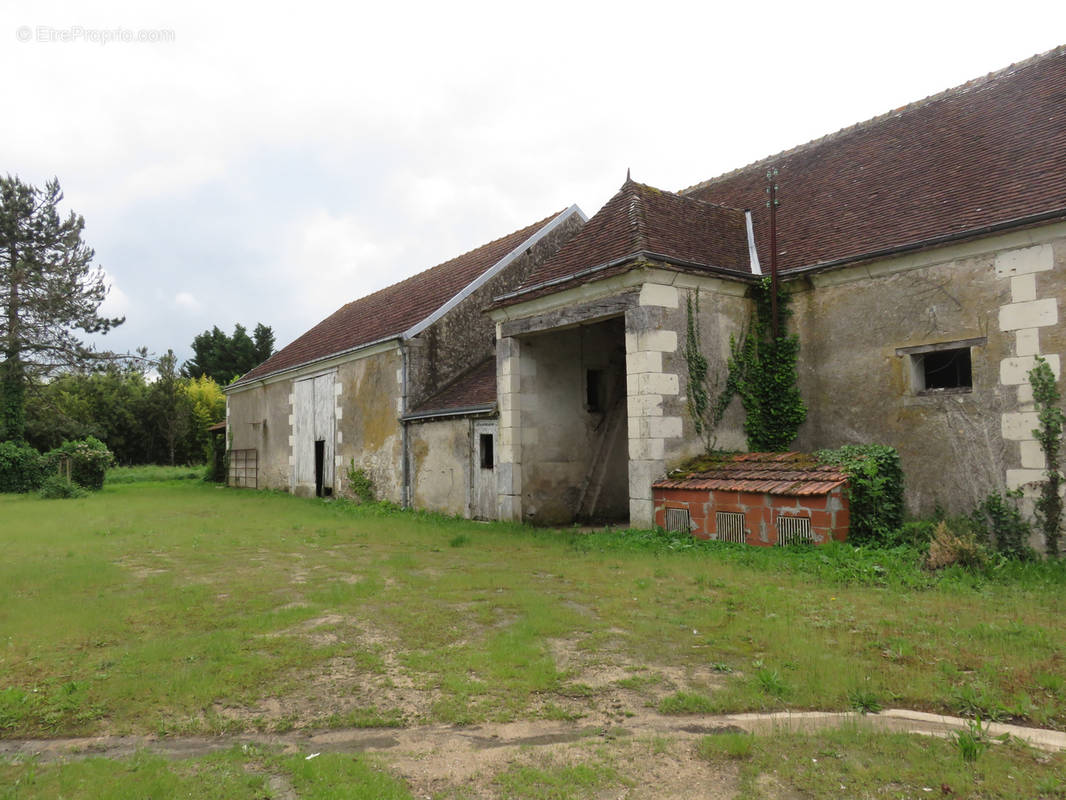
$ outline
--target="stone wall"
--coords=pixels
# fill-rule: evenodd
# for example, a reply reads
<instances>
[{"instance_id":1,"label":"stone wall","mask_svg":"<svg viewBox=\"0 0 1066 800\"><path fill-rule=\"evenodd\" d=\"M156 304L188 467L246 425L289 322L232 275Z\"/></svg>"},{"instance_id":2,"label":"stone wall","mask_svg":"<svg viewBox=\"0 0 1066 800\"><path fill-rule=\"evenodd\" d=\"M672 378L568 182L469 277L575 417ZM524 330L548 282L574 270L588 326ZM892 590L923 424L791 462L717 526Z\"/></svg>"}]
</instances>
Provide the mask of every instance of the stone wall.
<instances>
[{"instance_id":1,"label":"stone wall","mask_svg":"<svg viewBox=\"0 0 1066 800\"><path fill-rule=\"evenodd\" d=\"M227 448L235 450L257 450L258 488L289 490L291 477L290 454L290 406L291 380L253 387L227 396Z\"/></svg>"},{"instance_id":2,"label":"stone wall","mask_svg":"<svg viewBox=\"0 0 1066 800\"><path fill-rule=\"evenodd\" d=\"M412 470L412 485L413 503L416 508L433 510L452 515L465 516L469 515L472 464L470 422L466 417L411 423L409 429Z\"/></svg>"},{"instance_id":3,"label":"stone wall","mask_svg":"<svg viewBox=\"0 0 1066 800\"><path fill-rule=\"evenodd\" d=\"M1045 355L1057 373L1066 342L1057 316L1066 291L1066 230L1051 226L818 275L788 285L794 292L793 329L800 333L799 387L810 412L795 447L804 451L870 441L897 447L904 467L909 512L928 515L938 505L955 514L970 511L988 492L1041 478L1042 457L1031 442L1034 419L1026 374L1038 352ZM915 382L915 348L971 341L972 389L923 392Z\"/></svg>"},{"instance_id":4,"label":"stone wall","mask_svg":"<svg viewBox=\"0 0 1066 800\"><path fill-rule=\"evenodd\" d=\"M409 408L415 407L462 373L492 357L495 352L495 325L483 311L494 299L518 287L527 278L534 267L554 255L584 224L578 214L573 214L504 268L409 343Z\"/></svg>"}]
</instances>

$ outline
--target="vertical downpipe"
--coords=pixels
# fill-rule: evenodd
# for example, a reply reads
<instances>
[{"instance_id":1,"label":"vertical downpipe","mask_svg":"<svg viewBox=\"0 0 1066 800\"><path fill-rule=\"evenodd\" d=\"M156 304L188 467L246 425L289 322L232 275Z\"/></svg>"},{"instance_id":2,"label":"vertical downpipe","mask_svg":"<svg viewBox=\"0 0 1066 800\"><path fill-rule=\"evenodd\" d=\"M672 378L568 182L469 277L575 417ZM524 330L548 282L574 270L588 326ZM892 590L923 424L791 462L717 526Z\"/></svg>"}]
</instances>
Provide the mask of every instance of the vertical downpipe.
<instances>
[{"instance_id":1,"label":"vertical downpipe","mask_svg":"<svg viewBox=\"0 0 1066 800\"><path fill-rule=\"evenodd\" d=\"M410 481L408 421L402 418L408 413L407 403L408 399L408 352L404 345L404 339L400 338L401 367L401 455L402 477L402 507L411 508L411 492Z\"/></svg>"}]
</instances>

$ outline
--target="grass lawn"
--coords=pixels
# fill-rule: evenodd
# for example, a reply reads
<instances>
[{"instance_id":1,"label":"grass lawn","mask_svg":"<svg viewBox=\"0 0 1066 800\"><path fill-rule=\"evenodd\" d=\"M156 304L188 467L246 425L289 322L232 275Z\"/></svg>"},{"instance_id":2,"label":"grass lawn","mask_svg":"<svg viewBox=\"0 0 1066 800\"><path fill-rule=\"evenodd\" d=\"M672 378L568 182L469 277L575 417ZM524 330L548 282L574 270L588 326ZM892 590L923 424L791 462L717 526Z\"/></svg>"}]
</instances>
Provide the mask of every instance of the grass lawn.
<instances>
[{"instance_id":1,"label":"grass lawn","mask_svg":"<svg viewBox=\"0 0 1066 800\"><path fill-rule=\"evenodd\" d=\"M913 554L856 552L848 547L792 552L708 545L641 534L581 534L472 522L209 486L199 481L130 480L85 498L59 501L0 494L0 738L138 734L172 735L549 720L617 720L644 716L762 710L905 707L1066 729L1066 572L1061 565L1002 566L981 577L959 572L937 580L917 570ZM117 762L54 765L0 764L0 785L24 787L0 797L72 796L285 796L258 785L253 761L302 786L288 755L236 752L181 764L143 755L134 771L194 788L88 794L56 791L52 778L106 785ZM633 786L625 757L602 753L575 763L513 765L492 777L493 797L596 797L604 788ZM824 789L770 761L804 746L787 740L768 750L763 739L739 758L704 744L700 758L732 771L744 796L776 796L757 777L771 772L820 798ZM1002 777L980 778L981 796L1027 796L995 793L1012 768L1047 797L1066 797L1063 757L1040 760L1027 751L1000 748L980 764L1006 759ZM873 762L864 775L893 764L912 738L866 735ZM380 775L359 759L306 761L314 775L355 768ZM845 785L860 765L831 762ZM810 740L835 752L846 748L822 733ZM550 786L554 780L563 788L539 795L522 786ZM934 752L925 739L915 751Z\"/></svg>"}]
</instances>

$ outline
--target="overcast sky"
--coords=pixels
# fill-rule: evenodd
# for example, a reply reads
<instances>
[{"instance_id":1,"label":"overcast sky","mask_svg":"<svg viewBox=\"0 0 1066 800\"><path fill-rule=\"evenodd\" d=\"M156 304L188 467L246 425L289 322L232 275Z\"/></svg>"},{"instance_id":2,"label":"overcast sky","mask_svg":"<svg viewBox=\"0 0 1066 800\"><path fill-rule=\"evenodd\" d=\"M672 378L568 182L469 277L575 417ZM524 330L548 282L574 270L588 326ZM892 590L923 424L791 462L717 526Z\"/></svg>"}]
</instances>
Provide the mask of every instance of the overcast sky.
<instances>
[{"instance_id":1,"label":"overcast sky","mask_svg":"<svg viewBox=\"0 0 1066 800\"><path fill-rule=\"evenodd\" d=\"M194 335L213 326L271 324L280 347L347 302L576 203L590 216L618 189L629 167L635 179L674 191L1066 43L1066 2L721 3L697 2L382 3L64 2L9 0L0 9L0 70L5 74L0 169L37 185L57 175L66 194L64 207L86 217L85 237L113 287L104 310L128 319L98 344L121 352L143 345L158 354L171 347L185 360Z\"/></svg>"}]
</instances>

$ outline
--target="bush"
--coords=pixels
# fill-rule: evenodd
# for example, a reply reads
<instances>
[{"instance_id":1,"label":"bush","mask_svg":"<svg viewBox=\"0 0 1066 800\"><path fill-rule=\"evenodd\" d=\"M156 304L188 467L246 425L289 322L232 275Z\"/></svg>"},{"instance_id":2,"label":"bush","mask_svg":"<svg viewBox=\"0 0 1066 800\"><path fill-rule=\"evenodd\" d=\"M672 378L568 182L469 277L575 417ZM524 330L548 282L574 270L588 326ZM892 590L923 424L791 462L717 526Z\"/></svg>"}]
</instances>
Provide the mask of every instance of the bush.
<instances>
[{"instance_id":1,"label":"bush","mask_svg":"<svg viewBox=\"0 0 1066 800\"><path fill-rule=\"evenodd\" d=\"M997 492L990 493L971 515L971 519L986 545L1005 556L1012 558L1028 559L1035 555L1028 544L1031 532L1030 527L1017 507L1016 501L1021 495L1020 490L1001 495Z\"/></svg>"},{"instance_id":2,"label":"bush","mask_svg":"<svg viewBox=\"0 0 1066 800\"><path fill-rule=\"evenodd\" d=\"M62 499L82 497L88 494L87 490L79 486L62 475L54 474L45 478L38 494L44 499Z\"/></svg>"},{"instance_id":3,"label":"bush","mask_svg":"<svg viewBox=\"0 0 1066 800\"><path fill-rule=\"evenodd\" d=\"M16 492L21 493L33 491L39 488L47 472L47 464L39 452L25 443L8 442L0 442L0 493Z\"/></svg>"},{"instance_id":4,"label":"bush","mask_svg":"<svg viewBox=\"0 0 1066 800\"><path fill-rule=\"evenodd\" d=\"M90 436L82 440L67 442L45 455L49 469L58 470L62 462L65 458L70 460L70 480L88 490L98 490L103 488L107 469L114 465L114 456L100 440Z\"/></svg>"},{"instance_id":5,"label":"bush","mask_svg":"<svg viewBox=\"0 0 1066 800\"><path fill-rule=\"evenodd\" d=\"M952 529L946 521L941 521L935 527L926 560L927 567L934 570L956 565L975 568L983 567L987 562L987 554L975 535L970 531L957 531Z\"/></svg>"},{"instance_id":6,"label":"bush","mask_svg":"<svg viewBox=\"0 0 1066 800\"><path fill-rule=\"evenodd\" d=\"M903 495L903 473L898 452L891 446L871 445L848 445L835 450L821 450L816 455L820 462L839 466L848 477L848 494L850 505L850 524L848 540L857 545L882 545L892 543L903 523L904 500Z\"/></svg>"},{"instance_id":7,"label":"bush","mask_svg":"<svg viewBox=\"0 0 1066 800\"><path fill-rule=\"evenodd\" d=\"M356 468L353 458L347 472L349 490L358 499L360 503L367 504L373 503L375 500L374 488L370 478L362 468Z\"/></svg>"}]
</instances>

